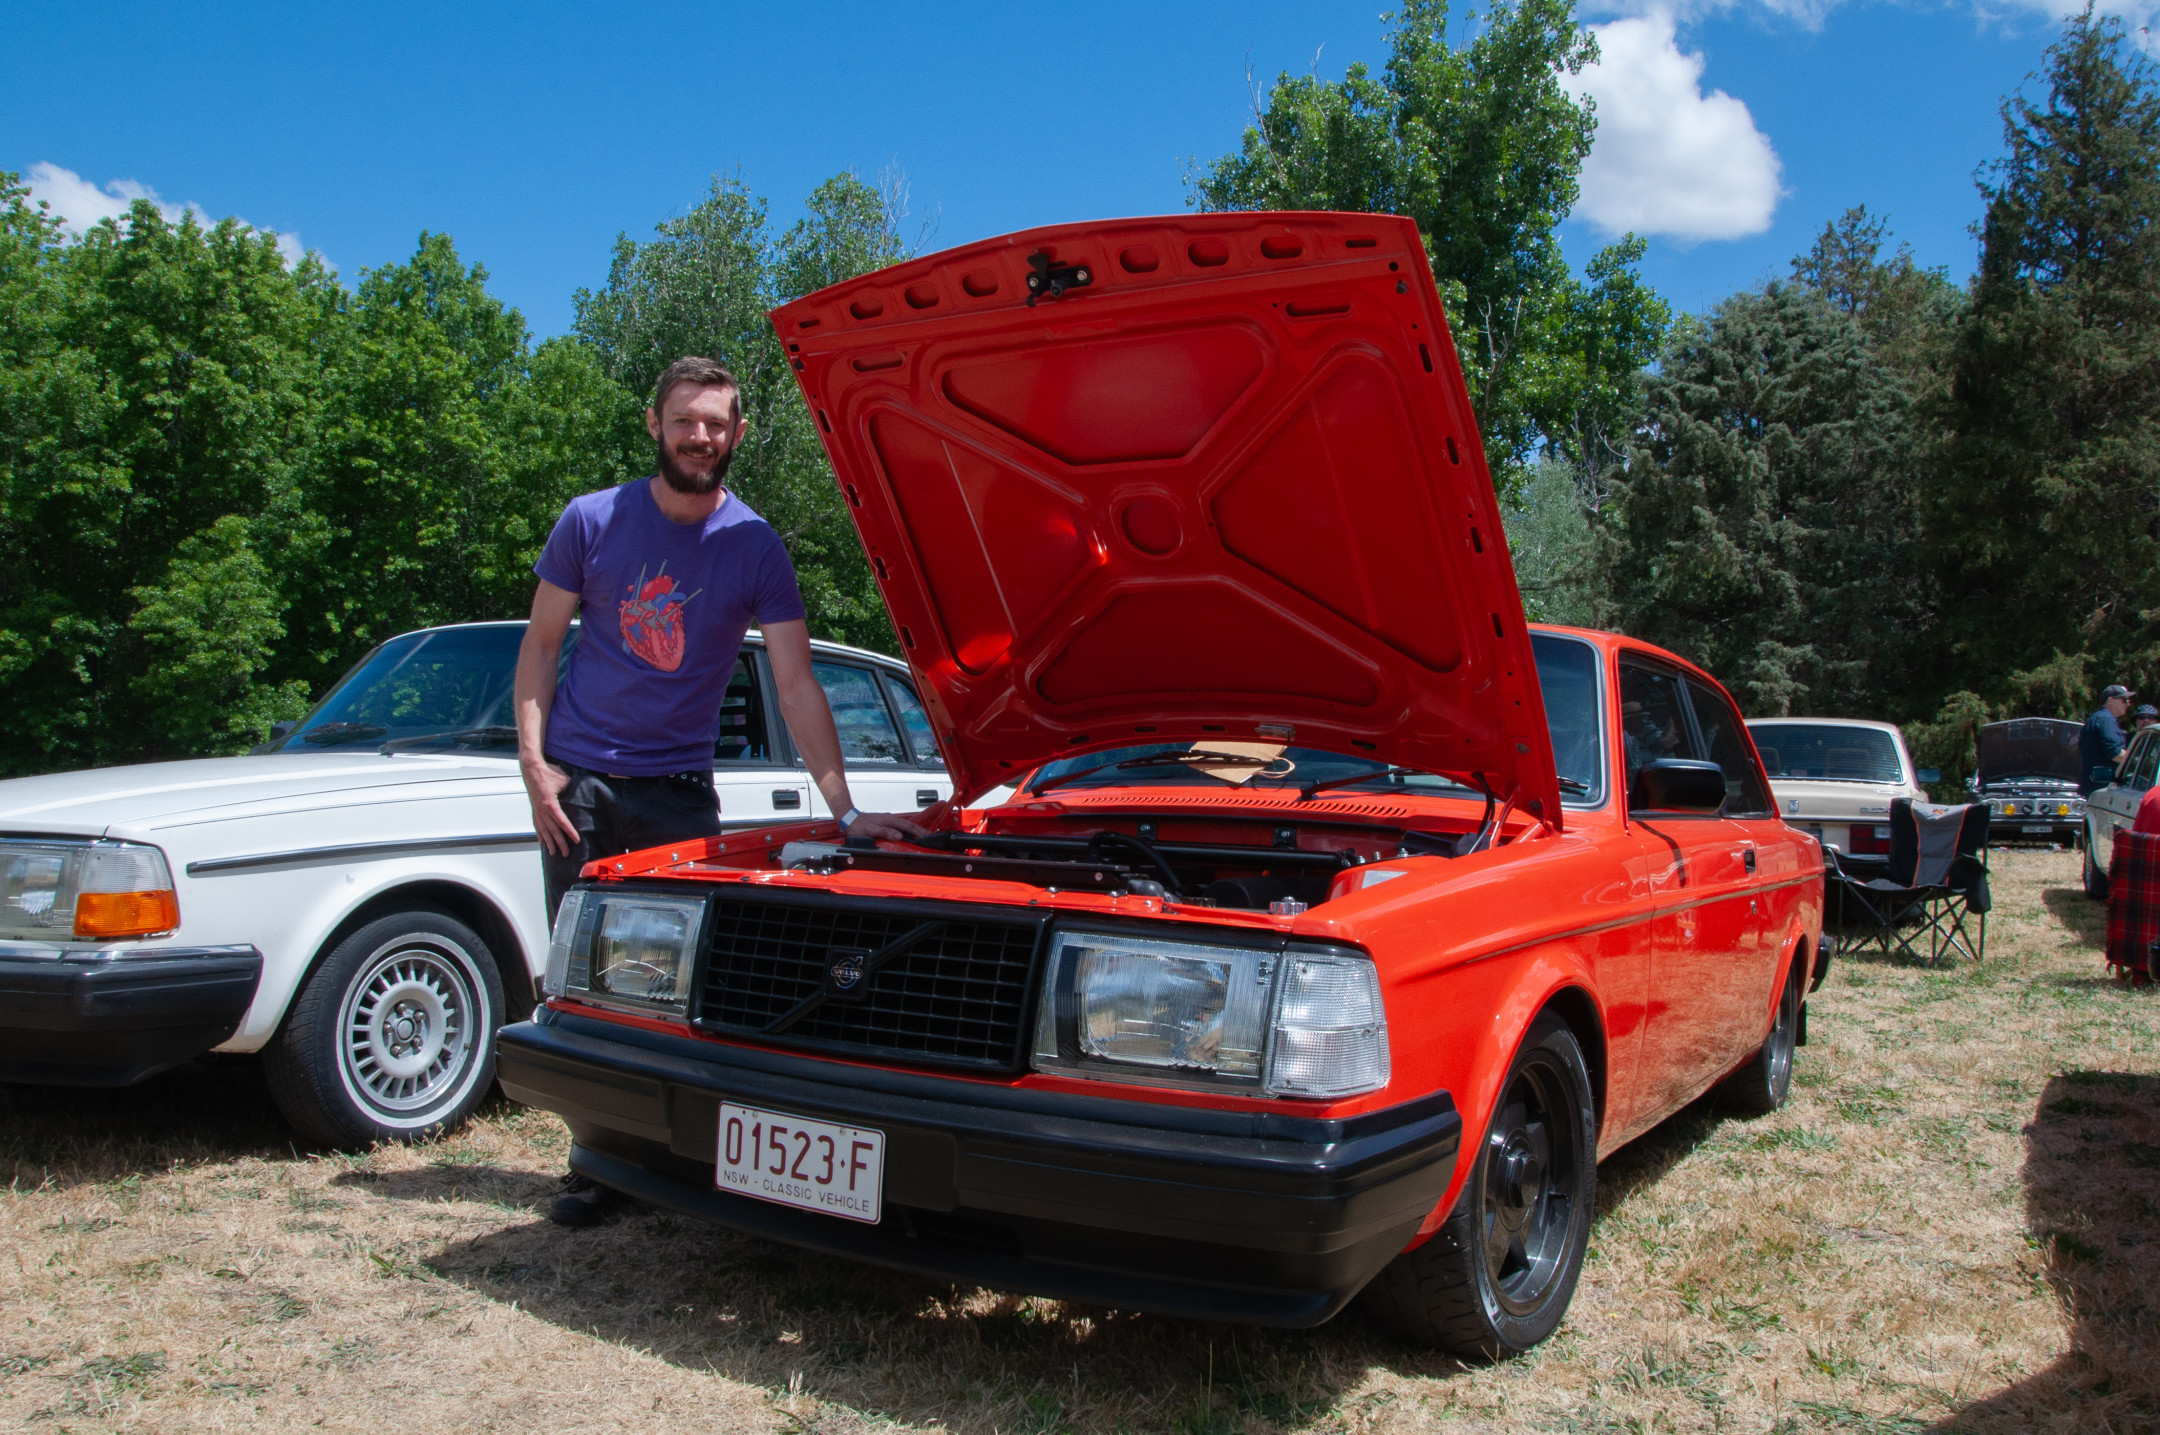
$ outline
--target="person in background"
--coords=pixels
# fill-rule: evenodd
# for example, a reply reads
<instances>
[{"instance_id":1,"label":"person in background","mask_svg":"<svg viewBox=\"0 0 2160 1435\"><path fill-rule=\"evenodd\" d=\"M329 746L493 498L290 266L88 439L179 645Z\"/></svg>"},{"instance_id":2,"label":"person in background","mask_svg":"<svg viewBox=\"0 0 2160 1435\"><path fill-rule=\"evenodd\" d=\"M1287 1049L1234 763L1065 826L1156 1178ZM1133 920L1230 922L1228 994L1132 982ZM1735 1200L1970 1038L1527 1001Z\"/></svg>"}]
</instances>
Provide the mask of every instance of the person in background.
<instances>
[{"instance_id":1,"label":"person in background","mask_svg":"<svg viewBox=\"0 0 2160 1435\"><path fill-rule=\"evenodd\" d=\"M521 768L540 845L549 922L584 863L638 849L718 835L722 825L711 771L722 700L749 625L760 625L788 730L822 796L848 836L918 838L923 830L907 818L860 813L850 796L829 701L814 675L805 612L789 556L775 530L724 487L725 474L748 429L737 379L716 361L686 357L662 373L645 420L659 450L654 476L571 500L533 568L539 580L518 662L513 699ZM622 1197L573 1171L548 1215L565 1226L593 1225ZM570 622L583 610L585 627L558 689L559 656Z\"/></svg>"},{"instance_id":2,"label":"person in background","mask_svg":"<svg viewBox=\"0 0 2160 1435\"><path fill-rule=\"evenodd\" d=\"M2087 795L2109 782L2126 749L2126 741L2119 720L2129 712L2131 692L2121 684L2104 688L2102 705L2088 717L2080 736L2080 793Z\"/></svg>"},{"instance_id":3,"label":"person in background","mask_svg":"<svg viewBox=\"0 0 2160 1435\"><path fill-rule=\"evenodd\" d=\"M2150 704L2142 704L2135 709L2134 716L2135 731L2139 731L2160 722L2160 708Z\"/></svg>"}]
</instances>

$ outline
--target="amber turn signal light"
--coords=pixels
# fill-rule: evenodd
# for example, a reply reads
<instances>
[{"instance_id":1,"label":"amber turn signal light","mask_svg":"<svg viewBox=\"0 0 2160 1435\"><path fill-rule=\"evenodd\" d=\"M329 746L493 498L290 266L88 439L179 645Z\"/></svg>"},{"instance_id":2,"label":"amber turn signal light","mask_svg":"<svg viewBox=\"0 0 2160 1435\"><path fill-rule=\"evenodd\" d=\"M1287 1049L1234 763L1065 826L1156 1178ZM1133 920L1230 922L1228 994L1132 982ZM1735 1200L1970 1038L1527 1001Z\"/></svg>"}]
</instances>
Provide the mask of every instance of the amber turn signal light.
<instances>
[{"instance_id":1,"label":"amber turn signal light","mask_svg":"<svg viewBox=\"0 0 2160 1435\"><path fill-rule=\"evenodd\" d=\"M74 934L77 938L106 939L157 935L171 932L179 926L179 911L176 892L168 889L124 892L83 892L76 899Z\"/></svg>"}]
</instances>

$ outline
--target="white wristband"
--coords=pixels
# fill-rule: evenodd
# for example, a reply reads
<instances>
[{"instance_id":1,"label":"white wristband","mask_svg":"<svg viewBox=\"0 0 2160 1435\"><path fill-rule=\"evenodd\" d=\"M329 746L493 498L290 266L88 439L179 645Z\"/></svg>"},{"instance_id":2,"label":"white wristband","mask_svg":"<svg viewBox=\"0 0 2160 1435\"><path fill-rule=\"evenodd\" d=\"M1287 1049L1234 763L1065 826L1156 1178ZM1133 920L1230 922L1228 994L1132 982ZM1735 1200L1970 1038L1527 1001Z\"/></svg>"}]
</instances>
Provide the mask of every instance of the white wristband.
<instances>
[{"instance_id":1,"label":"white wristband","mask_svg":"<svg viewBox=\"0 0 2160 1435\"><path fill-rule=\"evenodd\" d=\"M858 808L851 807L848 812L837 819L844 832L848 828L862 815Z\"/></svg>"}]
</instances>

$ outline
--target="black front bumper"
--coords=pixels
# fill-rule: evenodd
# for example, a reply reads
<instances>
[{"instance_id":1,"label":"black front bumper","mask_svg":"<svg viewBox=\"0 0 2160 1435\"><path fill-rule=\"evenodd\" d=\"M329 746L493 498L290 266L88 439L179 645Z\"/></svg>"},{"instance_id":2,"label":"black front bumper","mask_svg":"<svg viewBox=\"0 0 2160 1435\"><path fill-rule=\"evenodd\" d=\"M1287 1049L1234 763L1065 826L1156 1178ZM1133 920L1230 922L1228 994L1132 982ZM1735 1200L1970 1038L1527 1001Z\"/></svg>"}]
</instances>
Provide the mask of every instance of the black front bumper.
<instances>
[{"instance_id":1,"label":"black front bumper","mask_svg":"<svg viewBox=\"0 0 2160 1435\"><path fill-rule=\"evenodd\" d=\"M0 944L0 1081L105 1086L126 1086L229 1041L255 998L264 960L255 947L52 950L25 944Z\"/></svg>"},{"instance_id":2,"label":"black front bumper","mask_svg":"<svg viewBox=\"0 0 2160 1435\"><path fill-rule=\"evenodd\" d=\"M947 1280L1169 1315L1304 1327L1329 1319L1412 1238L1451 1180L1462 1124L1448 1093L1341 1120L1178 1107L1098 1096L1049 1093L678 1038L546 1009L533 1021L505 1028L498 1046L498 1077L509 1096L563 1115L575 1138L571 1166L596 1180L656 1204L791 1244ZM715 1189L719 1106L721 1099L885 1132L884 1219L871 1226Z\"/></svg>"}]
</instances>

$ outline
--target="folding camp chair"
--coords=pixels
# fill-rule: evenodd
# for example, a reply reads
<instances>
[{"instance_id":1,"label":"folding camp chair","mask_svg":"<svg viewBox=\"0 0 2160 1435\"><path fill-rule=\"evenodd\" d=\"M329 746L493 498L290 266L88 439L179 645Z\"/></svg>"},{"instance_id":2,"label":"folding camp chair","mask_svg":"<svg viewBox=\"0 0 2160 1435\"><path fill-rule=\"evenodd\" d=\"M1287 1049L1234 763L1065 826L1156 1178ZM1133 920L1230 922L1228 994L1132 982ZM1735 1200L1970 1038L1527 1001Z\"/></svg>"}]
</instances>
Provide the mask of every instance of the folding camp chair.
<instances>
[{"instance_id":1,"label":"folding camp chair","mask_svg":"<svg viewBox=\"0 0 2160 1435\"><path fill-rule=\"evenodd\" d=\"M1827 887L1836 891L1844 918L1860 928L1859 945L1875 945L1884 955L1923 959L1933 964L1952 951L1977 961L1984 957L1986 916L1991 907L1987 865L1989 810L1985 804L1945 806L1899 798L1891 806L1891 848L1887 875L1873 878L1845 871L1833 849L1825 849Z\"/></svg>"},{"instance_id":2,"label":"folding camp chair","mask_svg":"<svg viewBox=\"0 0 2160 1435\"><path fill-rule=\"evenodd\" d=\"M2106 960L2111 967L2120 968L2133 977L2152 978L2152 947L2160 937L2160 835L2121 830L2115 834L2108 870L2109 885Z\"/></svg>"}]
</instances>

